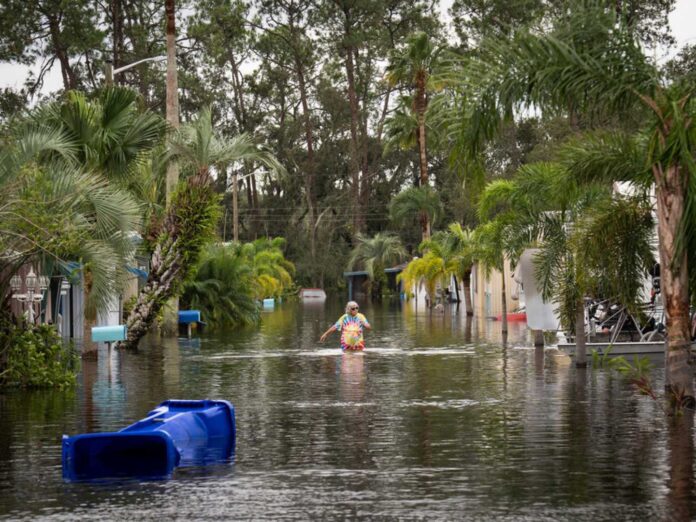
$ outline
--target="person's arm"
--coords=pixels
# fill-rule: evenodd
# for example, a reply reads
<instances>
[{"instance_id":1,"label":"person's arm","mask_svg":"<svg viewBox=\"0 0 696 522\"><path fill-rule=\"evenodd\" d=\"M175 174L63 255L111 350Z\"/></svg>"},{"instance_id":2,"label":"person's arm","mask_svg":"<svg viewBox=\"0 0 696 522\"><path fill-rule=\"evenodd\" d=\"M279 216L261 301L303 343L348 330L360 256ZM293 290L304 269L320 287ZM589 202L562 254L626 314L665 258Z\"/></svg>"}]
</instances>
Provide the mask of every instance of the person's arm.
<instances>
[{"instance_id":1,"label":"person's arm","mask_svg":"<svg viewBox=\"0 0 696 522\"><path fill-rule=\"evenodd\" d=\"M324 342L328 335L335 331L337 329L335 325L333 325L325 332L324 332L320 338L320 342Z\"/></svg>"},{"instance_id":2,"label":"person's arm","mask_svg":"<svg viewBox=\"0 0 696 522\"><path fill-rule=\"evenodd\" d=\"M360 313L361 317L360 317L363 327L368 330L371 330L372 328L369 322L365 316L361 314Z\"/></svg>"}]
</instances>

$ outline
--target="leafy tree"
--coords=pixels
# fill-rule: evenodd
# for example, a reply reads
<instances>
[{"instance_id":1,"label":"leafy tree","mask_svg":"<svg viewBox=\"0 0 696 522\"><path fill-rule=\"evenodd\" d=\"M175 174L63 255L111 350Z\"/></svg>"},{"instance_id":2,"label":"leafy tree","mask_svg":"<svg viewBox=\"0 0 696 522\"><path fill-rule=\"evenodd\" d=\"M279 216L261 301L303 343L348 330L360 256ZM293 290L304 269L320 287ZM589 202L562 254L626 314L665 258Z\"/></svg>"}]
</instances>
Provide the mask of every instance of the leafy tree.
<instances>
[{"instance_id":1,"label":"leafy tree","mask_svg":"<svg viewBox=\"0 0 696 522\"><path fill-rule=\"evenodd\" d=\"M465 48L475 48L476 44L488 36L510 35L520 26L540 26L555 18L572 15L572 10L579 2L572 0L454 0L450 10L456 32ZM624 23L642 43L652 46L659 44L668 45L675 43L669 29L669 13L674 10L675 0L600 0L594 3L612 10L622 19Z\"/></svg>"},{"instance_id":2,"label":"leafy tree","mask_svg":"<svg viewBox=\"0 0 696 522\"><path fill-rule=\"evenodd\" d=\"M442 206L438 195L433 189L428 186L421 187L412 187L398 194L391 202L389 208L391 219L397 223L404 223L412 220L416 218L420 224L422 232L422 240L430 239L431 225L435 223L442 213Z\"/></svg>"},{"instance_id":3,"label":"leafy tree","mask_svg":"<svg viewBox=\"0 0 696 522\"><path fill-rule=\"evenodd\" d=\"M447 269L445 260L436 253L432 251L427 251L423 257L415 257L396 278L403 283L405 292L409 293L422 282L427 294L427 304L430 309L436 304L436 295L438 283L444 286L448 283L449 273Z\"/></svg>"},{"instance_id":4,"label":"leafy tree","mask_svg":"<svg viewBox=\"0 0 696 522\"><path fill-rule=\"evenodd\" d=\"M463 227L458 223L451 223L445 231L436 232L431 239L423 242L420 246L420 251L431 251L443 259L449 273L462 282L465 301L466 312L469 316L473 315L473 306L471 296L471 276L476 257L476 245L474 236L472 231Z\"/></svg>"},{"instance_id":5,"label":"leafy tree","mask_svg":"<svg viewBox=\"0 0 696 522\"><path fill-rule=\"evenodd\" d=\"M3 268L0 290L7 293L10 277L23 265L30 262L48 266L58 265L64 274L72 273L67 262L79 260L84 270L88 271L91 285L90 303L98 308L105 305L118 288L125 270L126 260L134 248L127 235L138 228L140 223L140 210L136 202L128 192L112 184L100 173L84 169L77 159L79 151L76 144L59 127L25 127L0 153L0 184L4 200L0 208L0 251L14 253L2 260Z\"/></svg>"},{"instance_id":6,"label":"leafy tree","mask_svg":"<svg viewBox=\"0 0 696 522\"><path fill-rule=\"evenodd\" d=\"M406 256L406 252L398 236L386 232L377 234L373 237L368 237L361 234L357 237L358 243L351 253L347 269L352 270L357 266L363 267L367 273L373 297L381 297L386 280L385 267L401 262Z\"/></svg>"},{"instance_id":7,"label":"leafy tree","mask_svg":"<svg viewBox=\"0 0 696 522\"><path fill-rule=\"evenodd\" d=\"M434 89L432 72L437 66L440 50L432 45L430 38L426 33L420 32L412 35L408 38L405 48L394 54L391 64L387 69L387 78L393 84L404 83L413 93L412 102L417 124L416 140L419 153L419 185L424 186L428 184L427 146L425 117L428 106L428 92Z\"/></svg>"},{"instance_id":8,"label":"leafy tree","mask_svg":"<svg viewBox=\"0 0 696 522\"><path fill-rule=\"evenodd\" d=\"M34 112L32 118L36 125L46 124L58 127L76 147L76 160L86 169L98 172L114 182L125 186L138 175L140 167L149 160L148 153L159 145L164 136L165 126L164 121L157 115L147 110L141 110L137 93L131 89L117 87L102 90L96 99L90 99L82 92L72 91L68 94L65 101L52 103Z\"/></svg>"},{"instance_id":9,"label":"leafy tree","mask_svg":"<svg viewBox=\"0 0 696 522\"><path fill-rule=\"evenodd\" d=\"M85 229L85 225L92 223L94 238L100 240L97 253L85 254L91 261L84 266L88 272L97 271L88 277L92 287L88 293L88 304L103 305L115 283L103 274L110 273L112 278L125 268L124 257L134 249L128 235L141 229L140 210L128 188L129 184L147 161L148 153L160 142L165 126L160 118L137 107L137 95L130 90L116 88L103 91L98 99L90 101L81 93L70 92L66 101L49 104L34 111L17 139L18 150L11 148L7 151L7 180L12 180L11 186L21 190L23 177L34 175L45 180L37 186L45 193L39 198L50 202L52 197L63 198L58 205L73 205L74 211L65 210L68 221L86 211L84 224L77 229ZM40 165L38 169L23 170L22 164L37 160ZM65 231L74 230L68 226ZM112 262L115 266L107 269Z\"/></svg>"},{"instance_id":10,"label":"leafy tree","mask_svg":"<svg viewBox=\"0 0 696 522\"><path fill-rule=\"evenodd\" d=\"M516 27L528 25L542 17L544 13L544 0L454 0L449 10L455 30L460 39L463 48L473 48L486 36L498 34L508 34Z\"/></svg>"},{"instance_id":11,"label":"leafy tree","mask_svg":"<svg viewBox=\"0 0 696 522\"><path fill-rule=\"evenodd\" d=\"M0 60L15 61L29 65L41 60L41 70L30 89L32 93L40 89L46 73L57 60L60 67L65 91L79 88L85 84L89 76L93 76L92 62L95 58L95 52L101 49L105 34L99 24L98 8L96 3L90 0L79 0L67 2L58 2L51 0L8 0L0 6ZM82 59L87 74L80 75L79 70Z\"/></svg>"},{"instance_id":12,"label":"leafy tree","mask_svg":"<svg viewBox=\"0 0 696 522\"><path fill-rule=\"evenodd\" d=\"M218 197L214 190L209 169L236 161L255 161L277 170L283 170L271 154L259 148L248 135L241 135L230 140L222 140L213 130L210 111L204 109L196 121L182 128L171 141L171 157L176 159L185 169L186 179L179 186L168 207L166 216L152 253L148 280L127 320L128 338L122 344L126 347L135 348L167 300L180 294L185 281L189 280L198 263L203 248L212 240L220 213Z\"/></svg>"},{"instance_id":13,"label":"leafy tree","mask_svg":"<svg viewBox=\"0 0 696 522\"><path fill-rule=\"evenodd\" d=\"M258 304L255 294L253 269L239 245L215 245L207 248L192 280L185 283L181 301L188 307L201 310L203 316L212 328L223 328L256 323L259 319Z\"/></svg>"},{"instance_id":14,"label":"leafy tree","mask_svg":"<svg viewBox=\"0 0 696 522\"><path fill-rule=\"evenodd\" d=\"M526 247L538 247L540 252L535 260L544 298L558 302L562 323L566 328L575 330L577 360L582 361L584 346L584 297L614 299L637 314L642 295L642 282L654 262L650 246L653 225L644 194L630 197L612 194L611 184L584 183L561 164L537 163L523 166L513 180L497 180L488 185L480 202L481 217L498 222L504 229L501 242L507 256L514 262Z\"/></svg>"},{"instance_id":15,"label":"leafy tree","mask_svg":"<svg viewBox=\"0 0 696 522\"><path fill-rule=\"evenodd\" d=\"M512 40L497 40L488 44L481 57L467 66L467 71L477 78L479 87L472 100L474 120L468 118L463 126L474 151L483 136L491 136L511 107L526 103L553 110L571 110L596 118L606 114L616 115L638 110L644 118L647 141L643 165L649 165L648 172L655 184L659 232L659 244L669 344L667 359L667 373L676 393L693 397L693 383L687 362L689 358L689 274L687 269L690 246L696 241L693 226L687 226L693 219L693 183L695 138L690 123L693 109L692 89L689 85L677 84L665 87L658 72L635 42L630 28L617 22L615 12L590 8L578 12L552 34L517 33ZM646 169L633 171L633 179L645 179Z\"/></svg>"},{"instance_id":16,"label":"leafy tree","mask_svg":"<svg viewBox=\"0 0 696 522\"><path fill-rule=\"evenodd\" d=\"M254 294L257 300L269 297L280 297L292 287L295 270L294 265L284 257L282 249L286 241L282 238L267 239L263 238L242 246L242 251L252 269L254 281Z\"/></svg>"},{"instance_id":17,"label":"leafy tree","mask_svg":"<svg viewBox=\"0 0 696 522\"><path fill-rule=\"evenodd\" d=\"M137 105L138 97L134 91L124 88L109 88L101 91L98 98L90 100L82 93L74 91L68 93L65 101L51 103L31 114L35 126L49 125L55 127L73 143L75 151L75 160L82 169L104 177L116 188L128 190L142 171L142 167L147 164L152 150L161 143L165 128L163 120L158 116L148 111L141 111ZM84 273L84 288L87 305L85 312L84 337L89 340L91 328L96 320L96 312L91 295L93 288L91 265L86 265ZM131 252L134 246L130 238L141 230L142 218L137 223L113 238L112 242L120 241L121 245L113 245L121 252ZM96 354L96 345L86 342L83 353ZM110 258L106 257L101 263L119 262L119 256ZM116 269L123 272L126 263Z\"/></svg>"}]
</instances>

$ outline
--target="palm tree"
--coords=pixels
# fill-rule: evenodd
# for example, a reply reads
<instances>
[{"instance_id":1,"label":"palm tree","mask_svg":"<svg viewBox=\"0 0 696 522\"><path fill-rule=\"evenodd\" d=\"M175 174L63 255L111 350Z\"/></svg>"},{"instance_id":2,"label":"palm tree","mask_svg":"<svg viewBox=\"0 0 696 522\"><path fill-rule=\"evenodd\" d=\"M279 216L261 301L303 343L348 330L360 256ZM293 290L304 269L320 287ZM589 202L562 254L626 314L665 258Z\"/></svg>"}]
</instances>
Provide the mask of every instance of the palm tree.
<instances>
[{"instance_id":1,"label":"palm tree","mask_svg":"<svg viewBox=\"0 0 696 522\"><path fill-rule=\"evenodd\" d=\"M398 236L385 232L381 232L372 237L358 234L357 239L358 243L353 250L349 259L348 269L351 270L358 265L363 267L367 273L373 297L378 297L382 295L383 287L386 282L385 268L398 263L405 259L407 254Z\"/></svg>"},{"instance_id":2,"label":"palm tree","mask_svg":"<svg viewBox=\"0 0 696 522\"><path fill-rule=\"evenodd\" d=\"M476 245L476 259L487 275L493 268L501 274L502 320L502 331L503 335L507 335L508 331L507 310L507 294L505 272L505 247L506 221L502 219L497 219L482 223L474 230L474 241Z\"/></svg>"},{"instance_id":3,"label":"palm tree","mask_svg":"<svg viewBox=\"0 0 696 522\"><path fill-rule=\"evenodd\" d=\"M450 273L447 268L445 260L434 252L428 251L420 258L414 258L396 278L403 283L405 292L410 293L413 288L422 282L426 290L428 307L431 308L435 305L437 288L438 284L446 285Z\"/></svg>"},{"instance_id":4,"label":"palm tree","mask_svg":"<svg viewBox=\"0 0 696 522\"><path fill-rule=\"evenodd\" d=\"M391 220L397 223L404 223L412 220L415 215L421 226L422 236L422 240L430 239L431 227L443 212L442 205L436 192L428 186L409 188L398 194L392 201L389 207Z\"/></svg>"},{"instance_id":5,"label":"palm tree","mask_svg":"<svg viewBox=\"0 0 696 522\"><path fill-rule=\"evenodd\" d=\"M417 124L416 140L418 145L419 156L420 186L426 186L428 182L428 177L426 143L426 130L425 117L428 106L428 91L433 89L432 71L437 67L439 55L439 49L434 47L426 33L418 32L409 37L405 48L393 56L390 64L387 69L387 79L392 85L403 83L415 92L412 100L413 112L416 116Z\"/></svg>"},{"instance_id":6,"label":"palm tree","mask_svg":"<svg viewBox=\"0 0 696 522\"><path fill-rule=\"evenodd\" d=\"M504 227L502 245L506 255L515 263L525 248L538 247L537 270L544 298L558 302L562 323L569 328L574 325L576 344L576 364L585 365L584 297L612 298L636 312L641 295L641 282L654 262L650 249L651 227L650 211L643 194L629 197L613 194L610 184L582 183L561 164L538 163L522 166L513 180L497 180L488 185L478 205L482 219L490 219Z\"/></svg>"},{"instance_id":7,"label":"palm tree","mask_svg":"<svg viewBox=\"0 0 696 522\"><path fill-rule=\"evenodd\" d=\"M254 293L255 283L253 269L239 245L213 245L205 251L193 279L185 284L181 301L188 307L201 310L203 316L212 328L217 328L256 323L259 318L257 299Z\"/></svg>"},{"instance_id":8,"label":"palm tree","mask_svg":"<svg viewBox=\"0 0 696 522\"><path fill-rule=\"evenodd\" d=\"M171 298L179 295L185 282L191 278L197 265L203 248L212 240L220 213L219 196L215 193L210 172L212 167L220 167L236 161L244 161L260 163L275 171L283 171L282 167L270 153L258 147L249 135L243 134L228 140L218 137L213 130L210 111L204 109L196 120L183 128L173 137L170 149L171 159L178 161L181 166L188 170L188 175L174 194L152 254L147 284L141 290L136 303L127 320L128 338L121 345L125 347L136 348L139 341L145 334L164 304Z\"/></svg>"},{"instance_id":9,"label":"palm tree","mask_svg":"<svg viewBox=\"0 0 696 522\"><path fill-rule=\"evenodd\" d=\"M393 85L400 83L405 84L413 93L411 100L413 113L416 121L415 134L419 160L419 187L428 187L428 174L426 124L426 112L428 108L428 91L435 88L432 73L438 66L440 49L433 46L428 35L422 32L418 32L411 35L408 39L405 48L393 55L391 62L387 69L387 80ZM397 115L401 126L408 125L408 119L405 112L401 110L401 115ZM391 125L392 131L396 128ZM428 218L427 213L424 218Z\"/></svg>"},{"instance_id":10,"label":"palm tree","mask_svg":"<svg viewBox=\"0 0 696 522\"><path fill-rule=\"evenodd\" d=\"M292 287L295 268L293 264L285 258L282 250L286 244L284 238L261 238L242 246L242 251L248 263L252 268L255 297L259 299L270 297L279 297Z\"/></svg>"},{"instance_id":11,"label":"palm tree","mask_svg":"<svg viewBox=\"0 0 696 522\"><path fill-rule=\"evenodd\" d=\"M476 257L476 247L472 231L463 227L458 223L451 223L446 231L441 231L434 234L431 240L423 242L419 247L420 251L431 250L444 259L448 270L455 278L455 283L458 287L457 280L461 280L464 294L466 311L468 316L473 316L473 306L471 296L471 276Z\"/></svg>"},{"instance_id":12,"label":"palm tree","mask_svg":"<svg viewBox=\"0 0 696 522\"><path fill-rule=\"evenodd\" d=\"M86 169L98 172L113 182L128 184L133 179L141 166L149 159L148 154L151 150L161 143L165 129L165 123L160 117L149 111L142 111L138 106L138 94L131 89L120 87L112 87L103 90L97 99L90 100L82 93L73 91L69 93L65 102L56 102L36 111L32 118L36 127L50 125L61 129L64 135L74 143L76 149L75 160Z\"/></svg>"},{"instance_id":13,"label":"palm tree","mask_svg":"<svg viewBox=\"0 0 696 522\"><path fill-rule=\"evenodd\" d=\"M688 261L696 241L696 201L696 165L693 160L696 149L696 134L693 123L696 112L692 86L683 82L666 86L659 72L645 55L628 28L617 19L614 10L594 6L573 14L552 34L535 34L522 30L510 40L500 39L489 41L480 57L466 63L465 72L467 81L473 76L478 84L459 128L472 153L477 153L484 140L494 135L501 120L510 115L512 108L525 104L551 110L567 110L574 120L579 114L591 118L595 116L627 116L630 121L642 116L646 143L642 164L649 166L627 173L624 166L620 172L635 180L643 179L648 172L654 182L657 208L663 295L667 320L668 346L666 357L666 372L674 397L683 396L693 400L694 392L690 358L689 272ZM604 173L608 171L598 164L586 165Z\"/></svg>"},{"instance_id":14,"label":"palm tree","mask_svg":"<svg viewBox=\"0 0 696 522\"><path fill-rule=\"evenodd\" d=\"M96 309L104 308L124 277L126 262L134 248L127 235L139 227L141 219L139 205L128 192L109 183L100 173L83 169L77 160L79 149L74 140L61 129L53 126L39 128L31 126L22 130L0 153L0 190L3 194L3 201L0 205L0 252L4 253L1 259L0 293L6 295L10 277L25 263L35 263L45 268L55 267L65 275L72 275L71 262L77 261L89 276L91 287L89 304Z\"/></svg>"},{"instance_id":15,"label":"palm tree","mask_svg":"<svg viewBox=\"0 0 696 522\"><path fill-rule=\"evenodd\" d=\"M83 93L69 92L66 101L53 103L35 112L32 118L34 127L50 125L59 129L75 145L75 162L81 167L104 177L114 186L127 190L143 180L138 176L149 163L153 149L160 144L165 130L164 121L154 113L140 110L138 106L138 95L128 88L111 87L102 91L97 99L89 101ZM85 312L83 356L90 357L97 354L95 345L89 341L91 329L96 319L96 310L92 305L93 278L88 265L84 273L84 292L87 305ZM132 234L141 230L140 222L128 232ZM120 249L132 250L132 245L125 244ZM115 258L105 258L103 262L114 262ZM148 208L144 204L143 213Z\"/></svg>"}]
</instances>

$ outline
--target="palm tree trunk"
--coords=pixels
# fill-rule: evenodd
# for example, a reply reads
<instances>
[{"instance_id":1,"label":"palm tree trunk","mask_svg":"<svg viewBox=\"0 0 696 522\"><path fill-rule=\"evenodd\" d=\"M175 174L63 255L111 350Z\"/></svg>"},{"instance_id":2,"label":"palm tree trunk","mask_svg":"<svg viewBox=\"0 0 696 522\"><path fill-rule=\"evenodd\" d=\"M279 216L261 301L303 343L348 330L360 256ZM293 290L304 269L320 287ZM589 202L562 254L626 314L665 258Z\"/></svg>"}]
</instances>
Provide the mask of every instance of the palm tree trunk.
<instances>
[{"instance_id":1,"label":"palm tree trunk","mask_svg":"<svg viewBox=\"0 0 696 522\"><path fill-rule=\"evenodd\" d=\"M422 241L425 241L431 238L431 231L430 224L427 212L423 211L419 211L419 220L421 225L422 235Z\"/></svg>"},{"instance_id":2,"label":"palm tree trunk","mask_svg":"<svg viewBox=\"0 0 696 522\"><path fill-rule=\"evenodd\" d=\"M661 266L661 281L668 339L665 364L666 376L666 384L674 397L682 396L694 399L693 379L693 370L690 364L690 340L689 294L687 256L686 248L677 256L676 239L682 222L686 192L685 180L680 165L673 165L664 170L658 165L653 168L657 182L656 188L659 246Z\"/></svg>"},{"instance_id":3,"label":"palm tree trunk","mask_svg":"<svg viewBox=\"0 0 696 522\"><path fill-rule=\"evenodd\" d=\"M175 1L176 0L165 0L166 26L167 65L166 80L166 121L174 128L178 128L179 122L178 83L176 52ZM174 162L170 162L167 169L166 180L166 200L169 204L173 192L178 182L178 165Z\"/></svg>"},{"instance_id":4,"label":"palm tree trunk","mask_svg":"<svg viewBox=\"0 0 696 522\"><path fill-rule=\"evenodd\" d=\"M176 192L172 203L169 207L162 230L159 235L152 257L147 283L140 292L136 303L127 320L127 340L117 344L119 348L136 348L140 339L144 336L167 301L179 295L183 283L195 268L205 242L213 235L216 225L216 219L219 212L218 197L213 188L207 172L200 172L186 180L186 186Z\"/></svg>"},{"instance_id":5,"label":"palm tree trunk","mask_svg":"<svg viewBox=\"0 0 696 522\"><path fill-rule=\"evenodd\" d=\"M426 148L426 139L425 114L427 107L427 102L425 88L425 72L421 70L418 74L416 80L416 96L414 102L418 125L419 168L420 176L420 186L426 186L428 182L427 155Z\"/></svg>"}]
</instances>

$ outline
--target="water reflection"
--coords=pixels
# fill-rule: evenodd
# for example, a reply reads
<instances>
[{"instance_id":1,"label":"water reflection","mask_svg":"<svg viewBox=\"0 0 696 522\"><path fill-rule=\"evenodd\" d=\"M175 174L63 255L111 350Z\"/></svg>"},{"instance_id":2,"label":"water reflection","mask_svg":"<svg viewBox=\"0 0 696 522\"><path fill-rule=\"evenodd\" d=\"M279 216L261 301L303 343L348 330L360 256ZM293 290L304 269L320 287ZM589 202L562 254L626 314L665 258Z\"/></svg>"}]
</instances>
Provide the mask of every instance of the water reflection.
<instances>
[{"instance_id":1,"label":"water reflection","mask_svg":"<svg viewBox=\"0 0 696 522\"><path fill-rule=\"evenodd\" d=\"M342 353L336 346L320 345L317 338L342 311L343 303L327 301L324 306L281 305L264 314L261 328L167 341L152 338L139 352L117 352L85 365L76 392L37 394L18 392L0 394L0 516L16 519L139 518L300 519L333 518L575 520L618 519L688 519L694 512L692 419L678 429L669 425L655 401L637 395L615 375L605 370L578 370L554 348L534 348L530 335L520 325L511 323L507 343L503 343L500 323L468 317L451 306L437 317L400 303L360 304L373 325L364 354ZM107 486L63 484L60 477L60 435L115 430L134 422L162 401L170 398L227 399L235 404L239 429L235 462L178 469L170 482L131 482ZM663 385L659 366L654 373L657 388Z\"/></svg>"},{"instance_id":2,"label":"water reflection","mask_svg":"<svg viewBox=\"0 0 696 522\"><path fill-rule=\"evenodd\" d=\"M669 519L677 521L686 521L693 520L694 510L693 500L694 496L694 444L693 435L694 419L693 412L690 411L670 420L668 433L669 467L670 465L668 486L669 492L667 496Z\"/></svg>"}]
</instances>

